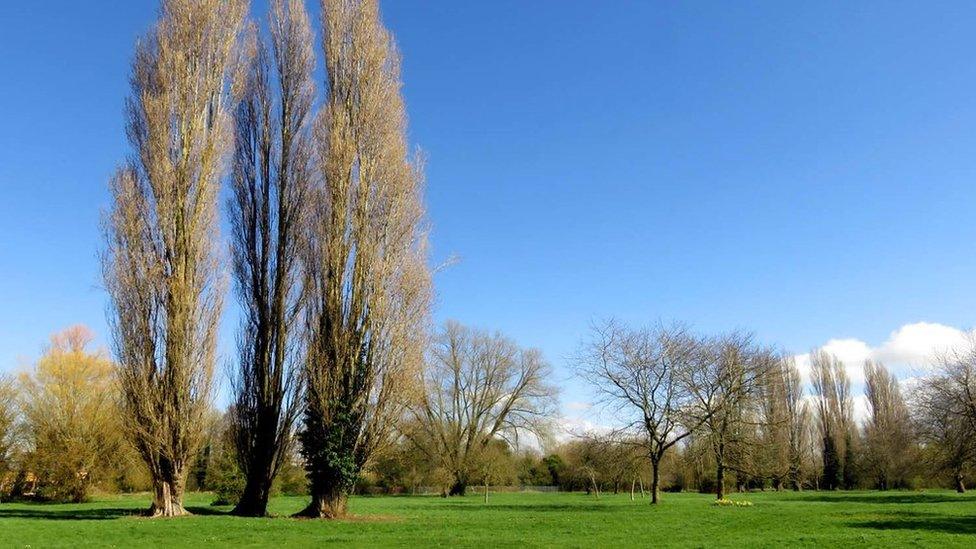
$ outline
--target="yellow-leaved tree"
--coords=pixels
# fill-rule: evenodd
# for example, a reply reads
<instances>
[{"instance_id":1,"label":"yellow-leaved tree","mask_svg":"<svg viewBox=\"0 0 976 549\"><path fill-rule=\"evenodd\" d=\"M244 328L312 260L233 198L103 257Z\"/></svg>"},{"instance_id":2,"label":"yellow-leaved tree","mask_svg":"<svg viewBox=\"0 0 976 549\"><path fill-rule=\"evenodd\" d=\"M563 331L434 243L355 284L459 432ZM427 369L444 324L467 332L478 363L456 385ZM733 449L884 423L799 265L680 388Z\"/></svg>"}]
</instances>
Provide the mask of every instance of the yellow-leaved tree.
<instances>
[{"instance_id":1,"label":"yellow-leaved tree","mask_svg":"<svg viewBox=\"0 0 976 549\"><path fill-rule=\"evenodd\" d=\"M13 435L15 419L15 391L11 379L4 375L0 374L0 497L4 496L10 484L11 455L13 444Z\"/></svg>"},{"instance_id":2,"label":"yellow-leaved tree","mask_svg":"<svg viewBox=\"0 0 976 549\"><path fill-rule=\"evenodd\" d=\"M121 428L117 406L112 363L104 352L87 350L93 338L92 332L84 326L74 326L51 336L50 346L30 371L21 374L19 395L25 430L31 448L29 466L38 480L38 495L46 499L79 502L86 500L91 486L110 474L122 447Z\"/></svg>"}]
</instances>

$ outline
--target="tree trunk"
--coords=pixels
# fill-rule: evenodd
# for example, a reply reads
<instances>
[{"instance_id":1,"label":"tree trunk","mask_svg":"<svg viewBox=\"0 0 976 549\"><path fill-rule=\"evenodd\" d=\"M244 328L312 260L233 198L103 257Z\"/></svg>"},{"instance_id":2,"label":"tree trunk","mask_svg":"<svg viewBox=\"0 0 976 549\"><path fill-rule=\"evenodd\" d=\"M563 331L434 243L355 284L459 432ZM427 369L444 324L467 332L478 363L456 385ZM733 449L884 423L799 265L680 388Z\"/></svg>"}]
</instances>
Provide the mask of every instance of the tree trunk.
<instances>
[{"instance_id":1,"label":"tree trunk","mask_svg":"<svg viewBox=\"0 0 976 549\"><path fill-rule=\"evenodd\" d=\"M633 501L635 500L635 492L636 478L632 479L630 494L630 500Z\"/></svg>"},{"instance_id":2,"label":"tree trunk","mask_svg":"<svg viewBox=\"0 0 976 549\"><path fill-rule=\"evenodd\" d=\"M957 470L954 475L955 487L957 493L965 493L966 489L962 472L959 470Z\"/></svg>"},{"instance_id":3,"label":"tree trunk","mask_svg":"<svg viewBox=\"0 0 976 549\"><path fill-rule=\"evenodd\" d=\"M651 504L657 504L659 501L659 471L660 459L652 460L652 471L651 494Z\"/></svg>"},{"instance_id":4,"label":"tree trunk","mask_svg":"<svg viewBox=\"0 0 976 549\"><path fill-rule=\"evenodd\" d=\"M722 500L725 496L724 483L724 476L725 470L723 461L720 459L718 459L716 469L716 495L718 500Z\"/></svg>"},{"instance_id":5,"label":"tree trunk","mask_svg":"<svg viewBox=\"0 0 976 549\"><path fill-rule=\"evenodd\" d=\"M590 477L591 481L596 498L599 499L600 496L599 487L596 482L595 477L591 472Z\"/></svg>"},{"instance_id":6,"label":"tree trunk","mask_svg":"<svg viewBox=\"0 0 976 549\"><path fill-rule=\"evenodd\" d=\"M792 490L795 491L801 491L800 472L800 468L799 463L795 462L792 457L791 460L790 470L788 475L788 479Z\"/></svg>"},{"instance_id":7,"label":"tree trunk","mask_svg":"<svg viewBox=\"0 0 976 549\"><path fill-rule=\"evenodd\" d=\"M449 491L449 495L454 496L465 496L467 489L467 484L465 480L461 479L456 479L454 483L451 487Z\"/></svg>"},{"instance_id":8,"label":"tree trunk","mask_svg":"<svg viewBox=\"0 0 976 549\"><path fill-rule=\"evenodd\" d=\"M249 479L239 501L231 513L238 516L262 517L267 515L267 506L270 494L271 480L262 478Z\"/></svg>"},{"instance_id":9,"label":"tree trunk","mask_svg":"<svg viewBox=\"0 0 976 549\"><path fill-rule=\"evenodd\" d=\"M181 481L155 479L153 483L154 485L154 496L153 501L148 513L152 517L172 517L188 515L189 514L182 506L183 485Z\"/></svg>"},{"instance_id":10,"label":"tree trunk","mask_svg":"<svg viewBox=\"0 0 976 549\"><path fill-rule=\"evenodd\" d=\"M489 483L487 479L485 480L484 489L484 503L488 504L489 484Z\"/></svg>"},{"instance_id":11,"label":"tree trunk","mask_svg":"<svg viewBox=\"0 0 976 549\"><path fill-rule=\"evenodd\" d=\"M325 519L336 519L345 517L348 512L348 495L341 491L330 491L324 494L313 495L312 502L302 511L294 515L296 517Z\"/></svg>"},{"instance_id":12,"label":"tree trunk","mask_svg":"<svg viewBox=\"0 0 976 549\"><path fill-rule=\"evenodd\" d=\"M790 481L791 487L793 491L801 491L802 487L799 479L799 475L798 471L791 471L790 476Z\"/></svg>"},{"instance_id":13,"label":"tree trunk","mask_svg":"<svg viewBox=\"0 0 976 549\"><path fill-rule=\"evenodd\" d=\"M644 487L642 480L642 479L639 475L637 478L639 485L642 500L645 496L645 492Z\"/></svg>"}]
</instances>

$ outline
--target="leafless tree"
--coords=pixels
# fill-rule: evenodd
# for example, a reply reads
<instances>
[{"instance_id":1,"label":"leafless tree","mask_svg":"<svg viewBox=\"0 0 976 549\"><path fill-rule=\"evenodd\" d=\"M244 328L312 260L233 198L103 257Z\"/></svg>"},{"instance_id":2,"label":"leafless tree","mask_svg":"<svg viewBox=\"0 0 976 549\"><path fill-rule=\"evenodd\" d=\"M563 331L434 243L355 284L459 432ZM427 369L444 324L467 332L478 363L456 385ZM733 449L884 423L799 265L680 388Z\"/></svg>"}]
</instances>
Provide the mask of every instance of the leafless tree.
<instances>
[{"instance_id":1,"label":"leafless tree","mask_svg":"<svg viewBox=\"0 0 976 549\"><path fill-rule=\"evenodd\" d=\"M804 448L808 445L808 425L810 424L811 412L810 408L804 398L802 379L793 357L781 359L779 371L782 389L783 409L785 416L788 444L788 450L787 454L789 466L788 480L793 490L800 490L802 486Z\"/></svg>"},{"instance_id":2,"label":"leafless tree","mask_svg":"<svg viewBox=\"0 0 976 549\"><path fill-rule=\"evenodd\" d=\"M689 435L709 418L708 414L702 414L688 421L687 411L693 403L693 394L687 383L691 378L691 370L701 351L700 342L681 325L659 326L653 329L630 330L611 320L592 327L592 337L580 347L575 360L578 372L596 391L600 402L622 421L616 438L641 441L652 465L651 504L659 502L660 464L667 451Z\"/></svg>"},{"instance_id":3,"label":"leafless tree","mask_svg":"<svg viewBox=\"0 0 976 549\"><path fill-rule=\"evenodd\" d=\"M272 482L288 455L298 408L296 367L301 357L299 332L303 300L299 260L301 239L306 226L305 201L309 198L313 175L311 127L315 89L313 81L314 57L312 29L302 0L272 0L269 22L271 50L252 32L249 65L235 117L236 139L229 216L233 231L233 263L237 294L245 315L238 337L239 360L234 381L233 434L239 466L247 481L233 513L248 516L265 516Z\"/></svg>"},{"instance_id":4,"label":"leafless tree","mask_svg":"<svg viewBox=\"0 0 976 549\"><path fill-rule=\"evenodd\" d=\"M930 463L936 471L949 473L956 492L964 493L966 489L964 471L976 461L976 432L965 418L957 404L946 395L943 378L936 376L921 380L912 395L913 423L921 441L926 447Z\"/></svg>"},{"instance_id":5,"label":"leafless tree","mask_svg":"<svg viewBox=\"0 0 976 549\"><path fill-rule=\"evenodd\" d=\"M709 441L716 467L716 497L723 500L725 493L725 472L730 469L742 477L757 474L751 462L756 449L755 428L761 420L755 414L755 403L762 380L777 366L779 358L772 350L757 345L751 334L735 332L711 340L704 345L687 377L687 384L694 397L694 405L690 415L701 423L703 433Z\"/></svg>"},{"instance_id":6,"label":"leafless tree","mask_svg":"<svg viewBox=\"0 0 976 549\"><path fill-rule=\"evenodd\" d=\"M781 357L777 362L776 367L770 369L757 383L755 403L755 443L759 446L751 459L753 468L759 472L758 478L771 480L774 489L779 490L787 480L790 471L787 390L783 374L783 366L785 359Z\"/></svg>"},{"instance_id":7,"label":"leafless tree","mask_svg":"<svg viewBox=\"0 0 976 549\"><path fill-rule=\"evenodd\" d=\"M520 348L507 337L465 327L456 322L448 322L435 339L423 377L423 392L417 403L411 407L411 428L404 430L407 437L425 453L429 459L454 474L454 482L450 490L450 495L464 495L479 458L492 442L500 439L517 449L521 438L528 432L543 440L548 434L550 418L555 409L556 389L546 381L551 377L551 369L538 350Z\"/></svg>"},{"instance_id":8,"label":"leafless tree","mask_svg":"<svg viewBox=\"0 0 976 549\"><path fill-rule=\"evenodd\" d=\"M795 490L801 489L803 472L803 455L809 411L803 396L802 379L792 356L781 355L774 366L759 380L757 409L756 442L759 447L755 453L755 465L760 477L771 479L773 488L779 490L785 485Z\"/></svg>"},{"instance_id":9,"label":"leafless tree","mask_svg":"<svg viewBox=\"0 0 976 549\"><path fill-rule=\"evenodd\" d=\"M843 487L845 478L845 449L850 440L849 434L853 427L852 404L850 393L850 381L843 364L834 356L822 350L811 352L811 372L813 391L816 398L817 423L821 440L821 451L823 462L823 487L830 490Z\"/></svg>"},{"instance_id":10,"label":"leafless tree","mask_svg":"<svg viewBox=\"0 0 976 549\"><path fill-rule=\"evenodd\" d=\"M164 0L155 28L138 44L131 75L132 92L127 104L127 130L134 157L116 173L111 182L113 206L106 219L106 247L103 266L104 278L111 300L111 319L126 428L153 479L154 493L151 515L170 516L185 514L181 501L189 463L199 443L202 418L209 404L222 285L218 267L217 196L231 134L227 105L231 102L229 80L237 58L237 48L247 7L245 0Z\"/></svg>"},{"instance_id":11,"label":"leafless tree","mask_svg":"<svg viewBox=\"0 0 976 549\"><path fill-rule=\"evenodd\" d=\"M947 402L952 404L952 410L962 419L968 422L976 431L976 338L971 338L966 347L942 354L937 357L938 363L938 368L934 375L935 385Z\"/></svg>"},{"instance_id":12,"label":"leafless tree","mask_svg":"<svg viewBox=\"0 0 976 549\"><path fill-rule=\"evenodd\" d=\"M924 441L932 446L938 467L947 470L951 473L956 490L961 493L965 491L964 470L976 460L976 340L971 339L966 347L941 354L937 358L938 368L930 375L920 380L914 392L912 401L915 414L915 423Z\"/></svg>"},{"instance_id":13,"label":"leafless tree","mask_svg":"<svg viewBox=\"0 0 976 549\"><path fill-rule=\"evenodd\" d=\"M409 386L421 366L426 342L430 279L426 256L424 214L421 198L421 165L408 156L404 103L400 91L400 60L391 35L381 24L377 0L326 0L322 1L323 38L327 76L326 101L317 124L317 141L324 184L314 195L310 226L310 243L305 261L308 296L307 357L304 368L305 398L304 423L300 438L311 486L312 502L300 515L314 517L336 517L346 514L347 497L360 471L378 449L387 444L407 401Z\"/></svg>"},{"instance_id":14,"label":"leafless tree","mask_svg":"<svg viewBox=\"0 0 976 549\"><path fill-rule=\"evenodd\" d=\"M904 485L909 474L913 458L912 451L913 441L909 411L901 393L897 379L881 364L868 360L864 365L866 392L870 413L865 429L866 450L868 465L875 478L877 487L883 491L895 485Z\"/></svg>"}]
</instances>

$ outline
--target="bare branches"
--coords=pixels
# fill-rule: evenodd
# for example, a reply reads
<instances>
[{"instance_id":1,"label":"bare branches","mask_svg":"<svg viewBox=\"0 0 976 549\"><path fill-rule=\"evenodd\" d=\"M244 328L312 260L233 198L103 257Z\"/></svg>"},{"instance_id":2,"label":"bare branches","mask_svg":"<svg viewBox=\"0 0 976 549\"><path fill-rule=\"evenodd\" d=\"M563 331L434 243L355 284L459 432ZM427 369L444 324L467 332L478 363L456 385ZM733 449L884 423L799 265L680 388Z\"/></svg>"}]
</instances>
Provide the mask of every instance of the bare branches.
<instances>
[{"instance_id":1,"label":"bare branches","mask_svg":"<svg viewBox=\"0 0 976 549\"><path fill-rule=\"evenodd\" d=\"M256 35L251 37L252 52L236 110L234 167L232 182L233 196L228 206L233 233L233 259L235 286L245 316L237 342L240 355L235 383L235 402L232 414L238 461L248 483L235 512L246 515L265 515L272 481L289 452L293 426L299 410L297 366L302 357L300 334L304 301L299 260L308 215L306 201L310 198L313 175L312 111L314 98L312 32L303 3L299 0L274 0L269 18L272 48L270 54Z\"/></svg>"},{"instance_id":2,"label":"bare branches","mask_svg":"<svg viewBox=\"0 0 976 549\"><path fill-rule=\"evenodd\" d=\"M127 430L153 476L156 492L152 513L164 515L184 514L180 501L189 459L199 444L203 413L208 406L215 354L215 337L221 305L221 282L218 265L216 199L230 137L229 117L226 111L232 87L227 84L233 72L237 45L247 4L243 0L165 0L153 32L138 44L132 70L132 92L127 104L127 127L134 158L118 171L111 184L113 207L107 219L104 277L112 301L111 319Z\"/></svg>"},{"instance_id":3,"label":"bare branches","mask_svg":"<svg viewBox=\"0 0 976 549\"><path fill-rule=\"evenodd\" d=\"M694 374L693 368L702 355L701 343L680 325L659 326L654 329L630 330L611 320L592 327L592 338L580 347L575 360L579 374L591 384L603 405L623 421L623 426L619 436L624 438L633 437L643 441L653 466L652 503L658 502L658 466L666 451L693 432L707 417L693 418L687 414L692 407L694 394L689 384Z\"/></svg>"},{"instance_id":4,"label":"bare branches","mask_svg":"<svg viewBox=\"0 0 976 549\"><path fill-rule=\"evenodd\" d=\"M869 360L864 363L866 386L866 395L869 407L869 420L864 429L865 434L867 465L875 477L875 485L883 490L893 487L906 485L912 461L910 423L909 411L901 393L897 379L881 364Z\"/></svg>"},{"instance_id":5,"label":"bare branches","mask_svg":"<svg viewBox=\"0 0 976 549\"><path fill-rule=\"evenodd\" d=\"M710 443L716 463L716 497L721 500L724 496L724 474L727 468L743 475L751 471L755 445L755 427L761 424L757 416L756 406L764 382L779 365L780 356L771 349L758 345L750 333L733 332L707 341L695 364L690 370L688 385L696 399L690 415L701 421L701 426Z\"/></svg>"},{"instance_id":6,"label":"bare branches","mask_svg":"<svg viewBox=\"0 0 976 549\"><path fill-rule=\"evenodd\" d=\"M817 411L817 420L822 443L821 450L823 462L824 486L828 489L835 489L844 484L845 458L846 450L852 438L854 429L850 391L850 381L842 363L834 356L821 350L811 353L812 383Z\"/></svg>"},{"instance_id":7,"label":"bare branches","mask_svg":"<svg viewBox=\"0 0 976 549\"><path fill-rule=\"evenodd\" d=\"M316 139L323 185L315 190L310 221L310 241L304 263L309 298L308 319L308 358L305 364L306 406L302 443L313 491L313 502L305 513L314 516L337 516L345 513L345 499L360 468L388 441L398 418L402 415L411 380L416 379L426 341L430 275L427 265L424 212L421 200L421 167L409 158L406 140L406 116L400 91L399 56L389 32L381 25L376 0L327 0L322 3L328 98L317 122Z\"/></svg>"},{"instance_id":8,"label":"bare branches","mask_svg":"<svg viewBox=\"0 0 976 549\"><path fill-rule=\"evenodd\" d=\"M915 389L912 401L915 414L914 423L923 440L931 445L937 465L951 472L957 492L965 492L964 469L976 461L976 340L972 340L963 348L937 356L938 368L933 374L921 380Z\"/></svg>"},{"instance_id":9,"label":"bare branches","mask_svg":"<svg viewBox=\"0 0 976 549\"><path fill-rule=\"evenodd\" d=\"M451 494L463 495L478 454L486 449L492 441L503 440L513 447L518 447L520 437L530 432L542 440L547 436L550 419L555 410L556 389L547 382L552 370L537 350L520 348L512 341L502 336L471 329L454 322L448 322L435 340L430 353L429 363L423 375L423 394L411 409L412 429L404 430L412 442L455 476Z\"/></svg>"}]
</instances>

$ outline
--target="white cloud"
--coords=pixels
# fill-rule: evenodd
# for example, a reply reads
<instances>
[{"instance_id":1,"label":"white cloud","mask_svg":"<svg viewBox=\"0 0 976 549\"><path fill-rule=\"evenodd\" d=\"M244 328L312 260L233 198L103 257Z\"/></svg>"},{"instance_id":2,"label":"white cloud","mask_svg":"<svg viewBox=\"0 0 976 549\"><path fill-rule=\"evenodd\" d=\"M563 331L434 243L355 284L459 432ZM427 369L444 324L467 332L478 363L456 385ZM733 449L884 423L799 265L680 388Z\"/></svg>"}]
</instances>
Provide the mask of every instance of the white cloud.
<instances>
[{"instance_id":1,"label":"white cloud","mask_svg":"<svg viewBox=\"0 0 976 549\"><path fill-rule=\"evenodd\" d=\"M852 415L856 425L862 425L868 421L870 415L869 402L867 396L864 394L859 394L852 397Z\"/></svg>"},{"instance_id":2,"label":"white cloud","mask_svg":"<svg viewBox=\"0 0 976 549\"><path fill-rule=\"evenodd\" d=\"M874 359L893 365L927 370L932 368L934 357L938 354L964 347L968 343L968 339L972 334L956 328L935 323L920 322L906 325L893 332L885 343L874 351Z\"/></svg>"},{"instance_id":3,"label":"white cloud","mask_svg":"<svg viewBox=\"0 0 976 549\"><path fill-rule=\"evenodd\" d=\"M818 348L834 355L843 363L852 383L859 384L863 382L863 365L865 360L870 359L884 363L891 371L900 377L905 377L916 371L927 371L933 367L935 358L938 354L965 346L973 333L937 323L919 322L902 326L891 333L886 341L876 347L872 347L864 341L854 338L832 339ZM804 377L809 380L810 366L810 353L795 356L797 365Z\"/></svg>"},{"instance_id":4,"label":"white cloud","mask_svg":"<svg viewBox=\"0 0 976 549\"><path fill-rule=\"evenodd\" d=\"M845 339L832 339L818 349L836 356L844 365L850 379L855 383L863 382L863 364L865 360L872 357L872 349L864 342L857 339L849 338ZM810 353L796 356L796 362L799 369L804 378L809 380L811 366L810 359Z\"/></svg>"}]
</instances>

